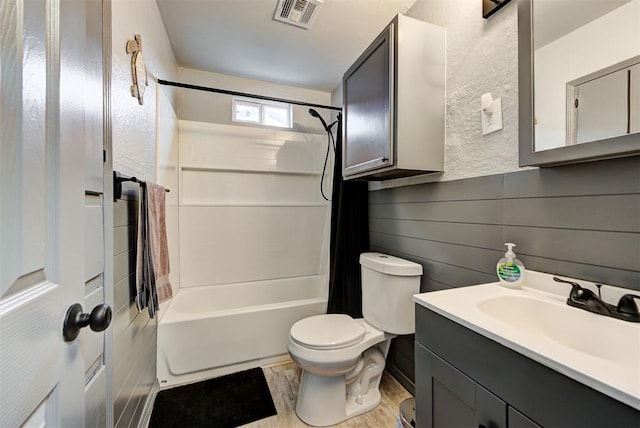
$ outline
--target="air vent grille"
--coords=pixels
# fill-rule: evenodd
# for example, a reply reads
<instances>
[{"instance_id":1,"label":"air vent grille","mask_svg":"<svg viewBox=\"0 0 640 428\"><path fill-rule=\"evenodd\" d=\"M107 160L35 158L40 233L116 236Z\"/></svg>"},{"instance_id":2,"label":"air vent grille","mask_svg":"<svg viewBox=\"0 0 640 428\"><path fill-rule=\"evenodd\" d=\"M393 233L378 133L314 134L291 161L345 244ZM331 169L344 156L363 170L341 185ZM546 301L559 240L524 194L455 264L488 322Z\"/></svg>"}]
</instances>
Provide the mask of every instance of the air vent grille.
<instances>
[{"instance_id":1,"label":"air vent grille","mask_svg":"<svg viewBox=\"0 0 640 428\"><path fill-rule=\"evenodd\" d=\"M312 3L309 3L307 8L301 20L302 24L307 24L310 20L316 8L316 4Z\"/></svg>"},{"instance_id":2,"label":"air vent grille","mask_svg":"<svg viewBox=\"0 0 640 428\"><path fill-rule=\"evenodd\" d=\"M281 18L288 18L289 14L290 14L291 10L294 0L284 0L280 15Z\"/></svg>"},{"instance_id":3,"label":"air vent grille","mask_svg":"<svg viewBox=\"0 0 640 428\"><path fill-rule=\"evenodd\" d=\"M296 0L296 2L294 8L297 11L301 13L302 13L304 9L307 4L307 0Z\"/></svg>"},{"instance_id":4,"label":"air vent grille","mask_svg":"<svg viewBox=\"0 0 640 428\"><path fill-rule=\"evenodd\" d=\"M314 22L321 5L323 4L323 0L279 0L274 15L274 20L283 22L300 27L308 29Z\"/></svg>"}]
</instances>

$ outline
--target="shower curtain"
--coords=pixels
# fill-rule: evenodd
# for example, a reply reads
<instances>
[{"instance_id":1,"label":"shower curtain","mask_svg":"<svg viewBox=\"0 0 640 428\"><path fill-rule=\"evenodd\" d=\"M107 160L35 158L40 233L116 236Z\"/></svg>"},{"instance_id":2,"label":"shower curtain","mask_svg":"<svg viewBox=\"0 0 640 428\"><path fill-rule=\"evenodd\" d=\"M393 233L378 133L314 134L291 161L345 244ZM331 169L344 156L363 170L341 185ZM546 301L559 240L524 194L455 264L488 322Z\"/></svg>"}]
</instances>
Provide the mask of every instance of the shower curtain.
<instances>
[{"instance_id":1,"label":"shower curtain","mask_svg":"<svg viewBox=\"0 0 640 428\"><path fill-rule=\"evenodd\" d=\"M328 313L337 313L346 314L356 318L362 318L362 312L361 272L359 262L359 254L369 250L368 205L368 183L364 181L343 181L342 176L342 116L339 112L333 179L331 218L330 251L330 277L329 282Z\"/></svg>"}]
</instances>

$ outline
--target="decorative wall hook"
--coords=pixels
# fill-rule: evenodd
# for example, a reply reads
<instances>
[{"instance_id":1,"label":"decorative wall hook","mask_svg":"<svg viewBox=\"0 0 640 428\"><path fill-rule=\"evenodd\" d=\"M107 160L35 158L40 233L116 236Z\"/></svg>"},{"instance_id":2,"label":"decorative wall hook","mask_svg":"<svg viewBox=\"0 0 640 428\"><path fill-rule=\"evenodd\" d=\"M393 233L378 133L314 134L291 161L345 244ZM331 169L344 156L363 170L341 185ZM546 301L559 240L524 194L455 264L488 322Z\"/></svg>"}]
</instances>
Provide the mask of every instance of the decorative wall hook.
<instances>
[{"instance_id":1,"label":"decorative wall hook","mask_svg":"<svg viewBox=\"0 0 640 428\"><path fill-rule=\"evenodd\" d=\"M145 66L142 54L142 43L140 34L136 34L133 40L128 40L126 47L126 51L128 54L132 54L131 61L132 83L131 90L132 96L137 98L140 105L143 105L144 99L143 99L146 86L148 86L146 66Z\"/></svg>"},{"instance_id":2,"label":"decorative wall hook","mask_svg":"<svg viewBox=\"0 0 640 428\"><path fill-rule=\"evenodd\" d=\"M511 0L482 0L483 14L483 18L487 19L496 12L507 4Z\"/></svg>"}]
</instances>

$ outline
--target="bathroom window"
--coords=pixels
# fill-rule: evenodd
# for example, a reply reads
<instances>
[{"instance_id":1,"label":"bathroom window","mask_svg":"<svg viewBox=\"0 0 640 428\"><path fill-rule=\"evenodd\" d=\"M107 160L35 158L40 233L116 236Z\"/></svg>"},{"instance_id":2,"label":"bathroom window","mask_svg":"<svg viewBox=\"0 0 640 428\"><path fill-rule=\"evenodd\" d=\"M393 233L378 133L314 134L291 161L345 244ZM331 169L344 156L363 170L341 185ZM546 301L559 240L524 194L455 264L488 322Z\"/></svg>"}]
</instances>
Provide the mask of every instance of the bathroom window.
<instances>
[{"instance_id":1,"label":"bathroom window","mask_svg":"<svg viewBox=\"0 0 640 428\"><path fill-rule=\"evenodd\" d=\"M274 127L292 128L292 109L290 104L258 100L247 98L241 98L235 97L233 100L233 122L242 122Z\"/></svg>"}]
</instances>

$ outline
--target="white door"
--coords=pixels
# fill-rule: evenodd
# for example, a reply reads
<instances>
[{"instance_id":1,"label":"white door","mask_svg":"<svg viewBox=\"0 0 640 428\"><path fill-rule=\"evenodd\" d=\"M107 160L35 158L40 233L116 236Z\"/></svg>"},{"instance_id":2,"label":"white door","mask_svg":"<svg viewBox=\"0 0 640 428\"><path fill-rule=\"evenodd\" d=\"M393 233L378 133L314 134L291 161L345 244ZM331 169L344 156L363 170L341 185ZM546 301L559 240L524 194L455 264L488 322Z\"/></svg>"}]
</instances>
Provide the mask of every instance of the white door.
<instances>
[{"instance_id":1,"label":"white door","mask_svg":"<svg viewBox=\"0 0 640 428\"><path fill-rule=\"evenodd\" d=\"M102 4L100 0L0 0L0 427L35 426L55 426L74 427L107 425L110 402L107 393L108 378L104 361L104 334L84 328L76 339L65 341L62 325L69 307L78 302L87 313L104 301L104 235L102 174L103 116L102 73Z\"/></svg>"}]
</instances>

